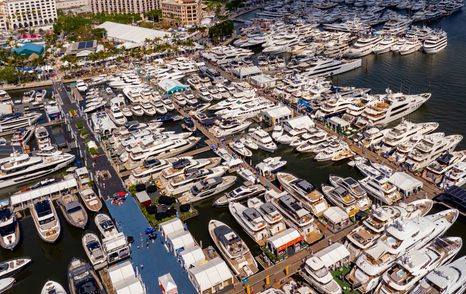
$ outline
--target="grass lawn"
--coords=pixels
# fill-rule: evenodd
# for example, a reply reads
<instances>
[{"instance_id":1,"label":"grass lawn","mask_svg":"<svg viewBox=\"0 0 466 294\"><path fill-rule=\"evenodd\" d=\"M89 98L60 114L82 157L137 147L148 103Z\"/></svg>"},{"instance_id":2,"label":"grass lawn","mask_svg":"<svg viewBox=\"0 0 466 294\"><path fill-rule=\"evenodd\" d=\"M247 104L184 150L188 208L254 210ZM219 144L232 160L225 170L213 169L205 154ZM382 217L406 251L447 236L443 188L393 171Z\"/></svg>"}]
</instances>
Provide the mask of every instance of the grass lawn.
<instances>
[{"instance_id":1,"label":"grass lawn","mask_svg":"<svg viewBox=\"0 0 466 294\"><path fill-rule=\"evenodd\" d=\"M349 273L351 269L351 267L343 267L343 268L336 269L338 270L332 272L332 275L337 283L341 286L344 294L358 294L361 292L357 291L352 291L351 289L351 285L344 279L345 275Z\"/></svg>"}]
</instances>

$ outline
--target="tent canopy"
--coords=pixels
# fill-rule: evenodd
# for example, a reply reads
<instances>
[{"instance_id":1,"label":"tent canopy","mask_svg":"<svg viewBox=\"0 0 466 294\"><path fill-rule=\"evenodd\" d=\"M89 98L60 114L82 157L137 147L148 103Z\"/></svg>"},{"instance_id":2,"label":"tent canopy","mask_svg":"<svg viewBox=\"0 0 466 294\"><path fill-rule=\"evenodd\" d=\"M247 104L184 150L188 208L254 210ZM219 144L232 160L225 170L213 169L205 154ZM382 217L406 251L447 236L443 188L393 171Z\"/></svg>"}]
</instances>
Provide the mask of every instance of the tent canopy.
<instances>
[{"instance_id":1,"label":"tent canopy","mask_svg":"<svg viewBox=\"0 0 466 294\"><path fill-rule=\"evenodd\" d=\"M199 286L200 293L204 291L233 278L233 277L226 263L220 257L216 257L205 264L200 266L195 267L189 270L190 274L196 281Z\"/></svg>"}]
</instances>

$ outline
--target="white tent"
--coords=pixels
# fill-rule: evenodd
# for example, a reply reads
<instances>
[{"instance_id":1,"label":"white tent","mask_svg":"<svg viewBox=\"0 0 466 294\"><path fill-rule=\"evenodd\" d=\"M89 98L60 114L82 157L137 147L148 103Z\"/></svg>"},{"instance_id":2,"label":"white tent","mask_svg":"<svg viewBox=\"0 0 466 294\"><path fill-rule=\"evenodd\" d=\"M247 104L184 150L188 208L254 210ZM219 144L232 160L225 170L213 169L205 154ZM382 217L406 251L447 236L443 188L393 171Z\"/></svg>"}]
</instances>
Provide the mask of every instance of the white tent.
<instances>
[{"instance_id":1,"label":"white tent","mask_svg":"<svg viewBox=\"0 0 466 294\"><path fill-rule=\"evenodd\" d=\"M146 293L144 284L137 278L135 271L130 261L128 260L113 265L108 268L108 274L113 288L117 294L142 294Z\"/></svg>"},{"instance_id":2,"label":"white tent","mask_svg":"<svg viewBox=\"0 0 466 294\"><path fill-rule=\"evenodd\" d=\"M140 44L144 43L146 39L154 40L156 38L163 38L170 35L170 33L164 31L145 28L142 27L123 24L112 22L107 21L96 27L106 29L107 37L108 39L113 40L124 43L127 42Z\"/></svg>"},{"instance_id":3,"label":"white tent","mask_svg":"<svg viewBox=\"0 0 466 294\"><path fill-rule=\"evenodd\" d=\"M274 236L269 238L267 241L267 247L273 252L279 252L303 240L302 236L301 236L297 230L293 228L290 228Z\"/></svg>"},{"instance_id":4,"label":"white tent","mask_svg":"<svg viewBox=\"0 0 466 294\"><path fill-rule=\"evenodd\" d=\"M401 192L406 196L412 195L413 194L423 188L423 183L417 179L404 172L396 172L389 178L389 182L396 186L400 192Z\"/></svg>"},{"instance_id":5,"label":"white tent","mask_svg":"<svg viewBox=\"0 0 466 294\"><path fill-rule=\"evenodd\" d=\"M64 190L70 189L77 188L77 182L75 178L71 178L54 184L52 184L39 188L22 193L11 196L10 201L11 205L13 206L25 203L41 197L57 193Z\"/></svg>"},{"instance_id":6,"label":"white tent","mask_svg":"<svg viewBox=\"0 0 466 294\"><path fill-rule=\"evenodd\" d=\"M178 293L177 288L177 286L173 278L170 273L168 273L158 278L159 286L161 289L162 293L166 294L173 293Z\"/></svg>"},{"instance_id":7,"label":"white tent","mask_svg":"<svg viewBox=\"0 0 466 294\"><path fill-rule=\"evenodd\" d=\"M174 218L176 219L169 220L165 222L159 224L159 229L162 235L163 237L164 235L165 240L170 236L175 234L181 231L184 231L184 227L183 224L179 218Z\"/></svg>"},{"instance_id":8,"label":"white tent","mask_svg":"<svg viewBox=\"0 0 466 294\"><path fill-rule=\"evenodd\" d=\"M171 246L171 251L176 254L179 250L183 250L187 248L191 247L195 245L195 242L192 236L189 231L180 231L179 233L175 235L169 236L168 241Z\"/></svg>"},{"instance_id":9,"label":"white tent","mask_svg":"<svg viewBox=\"0 0 466 294\"><path fill-rule=\"evenodd\" d=\"M346 247L340 243L335 243L331 245L316 253L310 258L306 262L307 265L314 269L318 269L323 267L330 268L334 266L338 263L348 260L350 253Z\"/></svg>"},{"instance_id":10,"label":"white tent","mask_svg":"<svg viewBox=\"0 0 466 294\"><path fill-rule=\"evenodd\" d=\"M193 265L195 265L206 260L206 258L202 249L202 248L197 245L194 246L189 248L185 248L185 250L179 254L179 257L184 268L187 270Z\"/></svg>"},{"instance_id":11,"label":"white tent","mask_svg":"<svg viewBox=\"0 0 466 294\"><path fill-rule=\"evenodd\" d=\"M226 263L219 257L217 257L200 266L196 266L188 271L191 281L193 282L199 293L203 293L206 290L211 289L215 286L217 286L220 284L232 284L233 280L233 276L228 267Z\"/></svg>"},{"instance_id":12,"label":"white tent","mask_svg":"<svg viewBox=\"0 0 466 294\"><path fill-rule=\"evenodd\" d=\"M331 206L333 207L330 207L324 211L323 216L332 223L335 224L339 224L345 222L349 219L348 214L340 208L336 206Z\"/></svg>"}]
</instances>

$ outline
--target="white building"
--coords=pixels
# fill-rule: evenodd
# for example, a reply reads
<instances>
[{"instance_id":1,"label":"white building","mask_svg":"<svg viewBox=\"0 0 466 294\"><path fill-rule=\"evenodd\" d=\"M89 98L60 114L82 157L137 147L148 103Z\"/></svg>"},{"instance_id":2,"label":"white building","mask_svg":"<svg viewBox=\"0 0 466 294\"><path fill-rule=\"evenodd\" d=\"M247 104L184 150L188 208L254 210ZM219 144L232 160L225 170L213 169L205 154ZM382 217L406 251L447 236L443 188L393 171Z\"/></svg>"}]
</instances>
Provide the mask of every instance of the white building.
<instances>
[{"instance_id":1,"label":"white building","mask_svg":"<svg viewBox=\"0 0 466 294\"><path fill-rule=\"evenodd\" d=\"M159 0L90 0L93 13L142 13L158 9L160 8Z\"/></svg>"},{"instance_id":2,"label":"white building","mask_svg":"<svg viewBox=\"0 0 466 294\"><path fill-rule=\"evenodd\" d=\"M57 15L56 0L6 0L4 3L4 10L6 23L8 30L16 30L26 28L31 28L50 27L57 19Z\"/></svg>"},{"instance_id":3,"label":"white building","mask_svg":"<svg viewBox=\"0 0 466 294\"><path fill-rule=\"evenodd\" d=\"M170 33L164 31L151 29L135 26L123 24L112 22L107 21L96 27L106 29L107 39L117 42L122 43L128 43L140 46L144 45L145 40L148 39L153 40L157 38L162 39L170 36Z\"/></svg>"},{"instance_id":4,"label":"white building","mask_svg":"<svg viewBox=\"0 0 466 294\"><path fill-rule=\"evenodd\" d=\"M90 10L90 0L56 0L56 8L59 10L68 10L76 8L80 8L87 11L88 10Z\"/></svg>"},{"instance_id":5,"label":"white building","mask_svg":"<svg viewBox=\"0 0 466 294\"><path fill-rule=\"evenodd\" d=\"M232 274L224 260L219 257L217 257L201 265L197 266L193 268L188 271L188 276L193 285L198 293L206 294L222 292L227 286L232 286L234 282L234 278Z\"/></svg>"},{"instance_id":6,"label":"white building","mask_svg":"<svg viewBox=\"0 0 466 294\"><path fill-rule=\"evenodd\" d=\"M265 121L272 125L281 125L283 122L288 120L292 118L293 114L291 109L284 105L278 105L278 106L267 109L263 111L264 122Z\"/></svg>"}]
</instances>

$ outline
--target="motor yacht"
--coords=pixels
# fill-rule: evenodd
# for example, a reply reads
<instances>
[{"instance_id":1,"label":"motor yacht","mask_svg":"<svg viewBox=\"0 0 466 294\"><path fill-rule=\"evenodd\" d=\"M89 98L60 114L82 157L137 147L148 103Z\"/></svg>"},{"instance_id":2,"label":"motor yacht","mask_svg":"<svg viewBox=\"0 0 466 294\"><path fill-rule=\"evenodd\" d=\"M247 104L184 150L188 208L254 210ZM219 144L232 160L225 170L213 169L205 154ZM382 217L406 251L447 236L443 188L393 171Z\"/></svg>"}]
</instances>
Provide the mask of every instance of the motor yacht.
<instances>
[{"instance_id":1,"label":"motor yacht","mask_svg":"<svg viewBox=\"0 0 466 294\"><path fill-rule=\"evenodd\" d=\"M270 136L267 132L262 129L258 127L259 128L251 129L249 131L249 135L252 141L261 149L268 152L273 152L277 149L277 145L275 144Z\"/></svg>"},{"instance_id":2,"label":"motor yacht","mask_svg":"<svg viewBox=\"0 0 466 294\"><path fill-rule=\"evenodd\" d=\"M68 267L68 286L71 294L86 293L90 288L93 294L105 294L106 292L100 279L98 275L88 263L82 260L77 258L73 258Z\"/></svg>"},{"instance_id":3,"label":"motor yacht","mask_svg":"<svg viewBox=\"0 0 466 294\"><path fill-rule=\"evenodd\" d=\"M431 96L430 92L417 95L407 95L400 93L393 93L389 90L387 90L387 94L378 96L378 102L372 104L365 108L364 112L362 113L362 117L369 121L371 125L386 125L415 111L425 103Z\"/></svg>"},{"instance_id":4,"label":"motor yacht","mask_svg":"<svg viewBox=\"0 0 466 294\"><path fill-rule=\"evenodd\" d=\"M273 204L269 202L265 203L257 197L255 197L248 199L247 204L248 208L255 208L261 215L267 223L267 228L269 232L270 236L273 236L285 230L286 230L286 226L283 220L283 217L277 208Z\"/></svg>"},{"instance_id":5,"label":"motor yacht","mask_svg":"<svg viewBox=\"0 0 466 294\"><path fill-rule=\"evenodd\" d=\"M341 287L335 280L332 275L330 271L327 267L325 263L321 258L316 256L312 256L306 260L299 272L300 276L315 289L321 293L332 294L338 294L343 293Z\"/></svg>"},{"instance_id":6,"label":"motor yacht","mask_svg":"<svg viewBox=\"0 0 466 294\"><path fill-rule=\"evenodd\" d=\"M395 261L404 254L424 248L430 242L444 233L457 219L459 212L455 209L450 209L432 215L405 220L399 219L387 228L386 231L373 246L364 251L356 260L356 265L346 277L349 282L362 293L366 293L375 289L381 278L382 273L394 265Z\"/></svg>"},{"instance_id":7,"label":"motor yacht","mask_svg":"<svg viewBox=\"0 0 466 294\"><path fill-rule=\"evenodd\" d=\"M466 149L461 151L445 152L440 155L425 168L422 173L422 177L428 181L438 185L442 182L444 178L446 173L454 167L456 163L466 161Z\"/></svg>"},{"instance_id":8,"label":"motor yacht","mask_svg":"<svg viewBox=\"0 0 466 294\"><path fill-rule=\"evenodd\" d=\"M35 129L35 135L38 145L39 149L41 150L50 145L51 145L51 141L49 135L49 134L46 128L42 126L37 126Z\"/></svg>"},{"instance_id":9,"label":"motor yacht","mask_svg":"<svg viewBox=\"0 0 466 294\"><path fill-rule=\"evenodd\" d=\"M253 150L258 150L259 148L259 146L252 140L250 136L241 137L239 141L247 148Z\"/></svg>"},{"instance_id":10,"label":"motor yacht","mask_svg":"<svg viewBox=\"0 0 466 294\"><path fill-rule=\"evenodd\" d=\"M3 188L24 183L41 177L52 173L65 167L74 161L75 156L67 153L56 152L46 156L30 156L26 153L20 154L13 153L8 157L0 159L0 188Z\"/></svg>"},{"instance_id":11,"label":"motor yacht","mask_svg":"<svg viewBox=\"0 0 466 294\"><path fill-rule=\"evenodd\" d=\"M447 37L447 33L443 31L440 32L428 37L425 41L424 39L423 47L423 51L428 54L432 54L437 53L446 48L448 42Z\"/></svg>"},{"instance_id":12,"label":"motor yacht","mask_svg":"<svg viewBox=\"0 0 466 294\"><path fill-rule=\"evenodd\" d=\"M266 191L265 187L260 184L254 184L251 182L245 181L243 185L229 192L225 193L225 195L219 198L215 201L213 205L218 207L227 206L231 202L238 202L248 198L255 197L261 195Z\"/></svg>"},{"instance_id":13,"label":"motor yacht","mask_svg":"<svg viewBox=\"0 0 466 294\"><path fill-rule=\"evenodd\" d=\"M44 285L41 291L41 294L50 294L54 293L59 294L65 294L67 293L63 286L57 282L49 280Z\"/></svg>"},{"instance_id":14,"label":"motor yacht","mask_svg":"<svg viewBox=\"0 0 466 294\"><path fill-rule=\"evenodd\" d=\"M351 195L355 197L358 208L362 211L369 210L373 202L368 198L366 190L354 179L350 177L343 178L335 175L329 175L329 181L335 188L340 186L346 189Z\"/></svg>"},{"instance_id":15,"label":"motor yacht","mask_svg":"<svg viewBox=\"0 0 466 294\"><path fill-rule=\"evenodd\" d=\"M374 36L368 36L366 37L362 37L357 40L350 48L347 52L346 51L345 57L350 58L358 58L371 54L376 46L380 43L381 39L381 38Z\"/></svg>"},{"instance_id":16,"label":"motor yacht","mask_svg":"<svg viewBox=\"0 0 466 294\"><path fill-rule=\"evenodd\" d=\"M82 245L86 254L88 258L95 270L99 270L107 266L107 258L106 254L102 248L101 242L99 238L96 234L92 233L86 233L82 238Z\"/></svg>"},{"instance_id":17,"label":"motor yacht","mask_svg":"<svg viewBox=\"0 0 466 294\"><path fill-rule=\"evenodd\" d=\"M240 238L238 234L225 224L217 220L210 220L208 227L209 233L213 241L226 261L235 273L240 279L246 278L258 272L259 271L258 266L252 254L244 241Z\"/></svg>"},{"instance_id":18,"label":"motor yacht","mask_svg":"<svg viewBox=\"0 0 466 294\"><path fill-rule=\"evenodd\" d=\"M246 148L244 144L240 141L233 141L229 143L229 147L235 152L241 156L246 157L251 157L252 155L252 151Z\"/></svg>"},{"instance_id":19,"label":"motor yacht","mask_svg":"<svg viewBox=\"0 0 466 294\"><path fill-rule=\"evenodd\" d=\"M61 229L60 222L54 206L51 200L47 198L43 200L36 200L30 207L30 212L37 230L41 239L49 243L53 243L57 241L60 235Z\"/></svg>"},{"instance_id":20,"label":"motor yacht","mask_svg":"<svg viewBox=\"0 0 466 294\"><path fill-rule=\"evenodd\" d=\"M217 176L219 177L211 177L203 179L194 184L192 187L179 198L178 197L178 202L183 204L188 203L192 203L206 199L222 192L226 190L232 186L235 182L237 178L234 176L227 176L223 177Z\"/></svg>"},{"instance_id":21,"label":"motor yacht","mask_svg":"<svg viewBox=\"0 0 466 294\"><path fill-rule=\"evenodd\" d=\"M362 187L366 190L368 194L376 199L376 200L388 205L391 205L397 202L402 198L401 194L397 191L395 186L389 182L388 177L381 175L376 176L369 176L359 181Z\"/></svg>"},{"instance_id":22,"label":"motor yacht","mask_svg":"<svg viewBox=\"0 0 466 294\"><path fill-rule=\"evenodd\" d=\"M110 117L115 124L119 126L124 126L128 121L126 117L120 109L120 107L116 105L112 105L110 111Z\"/></svg>"},{"instance_id":23,"label":"motor yacht","mask_svg":"<svg viewBox=\"0 0 466 294\"><path fill-rule=\"evenodd\" d=\"M35 112L19 113L17 112L15 113L0 115L0 132L4 132L24 127L28 127L34 125L39 119L42 115L42 113Z\"/></svg>"},{"instance_id":24,"label":"motor yacht","mask_svg":"<svg viewBox=\"0 0 466 294\"><path fill-rule=\"evenodd\" d=\"M447 189L453 186L458 186L460 187L466 184L466 161L462 161L453 165L451 169L445 173L444 179L442 181L440 185L443 189Z\"/></svg>"},{"instance_id":25,"label":"motor yacht","mask_svg":"<svg viewBox=\"0 0 466 294\"><path fill-rule=\"evenodd\" d=\"M220 177L224 175L228 168L224 166L219 166L212 168L195 168L185 169L183 174L177 176L170 179L162 188L164 193L169 196L174 196L179 195L190 190L193 185L197 182L203 179L209 178Z\"/></svg>"},{"instance_id":26,"label":"motor yacht","mask_svg":"<svg viewBox=\"0 0 466 294\"><path fill-rule=\"evenodd\" d=\"M344 73L360 67L362 66L362 59L358 58L353 60L337 59L325 58L321 57L313 61L308 61L306 66L301 74L301 75L309 78L326 77L332 76Z\"/></svg>"},{"instance_id":27,"label":"motor yacht","mask_svg":"<svg viewBox=\"0 0 466 294\"><path fill-rule=\"evenodd\" d=\"M275 141L276 140L281 136L283 135L283 131L284 131L282 126L281 125L277 125L273 127L272 133L272 137Z\"/></svg>"},{"instance_id":28,"label":"motor yacht","mask_svg":"<svg viewBox=\"0 0 466 294\"><path fill-rule=\"evenodd\" d=\"M303 179L298 178L293 175L288 173L277 173L277 178L280 184L286 191L299 200L302 201L306 208L310 210L316 217L320 217L323 213L329 206L322 193L316 189L316 187L307 181Z\"/></svg>"},{"instance_id":29,"label":"motor yacht","mask_svg":"<svg viewBox=\"0 0 466 294\"><path fill-rule=\"evenodd\" d=\"M394 266L386 271L382 277L382 281L376 289L375 291L381 293L406 293L414 287L425 275L453 259L459 251L461 249L463 241L460 237L448 237L446 238L438 238L431 242L425 247L418 251L411 251L399 259L397 261Z\"/></svg>"},{"instance_id":30,"label":"motor yacht","mask_svg":"<svg viewBox=\"0 0 466 294\"><path fill-rule=\"evenodd\" d=\"M86 227L88 220L88 215L85 209L79 201L77 196L73 194L67 194L62 196L58 199L58 203L62 213L69 224L78 228L84 229Z\"/></svg>"},{"instance_id":31,"label":"motor yacht","mask_svg":"<svg viewBox=\"0 0 466 294\"><path fill-rule=\"evenodd\" d=\"M88 88L87 82L86 84L83 80L77 80L76 83L76 89L80 92L85 92L89 89Z\"/></svg>"},{"instance_id":32,"label":"motor yacht","mask_svg":"<svg viewBox=\"0 0 466 294\"><path fill-rule=\"evenodd\" d=\"M211 128L211 132L217 137L224 137L236 134L241 132L246 129L250 126L252 122L247 120L241 121L234 119L224 119L226 120L217 121L215 122L215 126Z\"/></svg>"},{"instance_id":33,"label":"motor yacht","mask_svg":"<svg viewBox=\"0 0 466 294\"><path fill-rule=\"evenodd\" d=\"M425 135L421 140L409 154L407 159L404 163L413 171L419 171L426 167L430 163L441 154L445 152L451 152L462 141L463 137L462 135L453 135L445 136L445 134L441 132Z\"/></svg>"},{"instance_id":34,"label":"motor yacht","mask_svg":"<svg viewBox=\"0 0 466 294\"><path fill-rule=\"evenodd\" d=\"M144 115L144 111L140 105L138 104L135 104L131 105L131 110L134 116L139 117L143 116Z\"/></svg>"},{"instance_id":35,"label":"motor yacht","mask_svg":"<svg viewBox=\"0 0 466 294\"><path fill-rule=\"evenodd\" d=\"M374 47L373 52L374 53L378 55L390 52L392 47L395 45L396 41L397 40L393 37L384 37L376 47Z\"/></svg>"},{"instance_id":36,"label":"motor yacht","mask_svg":"<svg viewBox=\"0 0 466 294\"><path fill-rule=\"evenodd\" d=\"M87 209L93 212L99 212L102 207L102 202L99 197L94 191L93 189L89 188L82 190L79 191L79 194Z\"/></svg>"},{"instance_id":37,"label":"motor yacht","mask_svg":"<svg viewBox=\"0 0 466 294\"><path fill-rule=\"evenodd\" d=\"M115 235L118 234L118 230L115 226L113 221L112 220L108 215L103 213L100 213L95 216L94 221L99 231L104 238L107 238Z\"/></svg>"},{"instance_id":38,"label":"motor yacht","mask_svg":"<svg viewBox=\"0 0 466 294\"><path fill-rule=\"evenodd\" d=\"M383 140L386 135L386 134L390 132L390 129L381 129L378 127L371 127L364 131L362 135L364 137L360 141L365 148L376 149L378 149L380 144Z\"/></svg>"},{"instance_id":39,"label":"motor yacht","mask_svg":"<svg viewBox=\"0 0 466 294\"><path fill-rule=\"evenodd\" d=\"M132 117L133 115L132 111L130 106L126 105L122 105L124 106L121 106L121 111L123 115L127 118Z\"/></svg>"},{"instance_id":40,"label":"motor yacht","mask_svg":"<svg viewBox=\"0 0 466 294\"><path fill-rule=\"evenodd\" d=\"M422 48L422 42L416 39L407 39L403 46L402 45L399 49L399 54L402 55L406 55L411 54L417 51Z\"/></svg>"},{"instance_id":41,"label":"motor yacht","mask_svg":"<svg viewBox=\"0 0 466 294\"><path fill-rule=\"evenodd\" d=\"M17 273L25 268L32 260L28 258L17 258L15 259L8 260L1 262L0 263L0 278L4 278L15 275Z\"/></svg>"},{"instance_id":42,"label":"motor yacht","mask_svg":"<svg viewBox=\"0 0 466 294\"><path fill-rule=\"evenodd\" d=\"M347 213L349 217L355 216L360 210L357 204L355 197L349 193L349 191L342 186L334 187L323 184L321 188L324 194L331 203L339 207Z\"/></svg>"},{"instance_id":43,"label":"motor yacht","mask_svg":"<svg viewBox=\"0 0 466 294\"><path fill-rule=\"evenodd\" d=\"M35 92L34 90L30 90L23 93L22 103L24 104L28 104L29 103L34 102L35 98ZM0 102L4 102L3 101L0 97ZM0 95L1 97L1 93L0 91Z\"/></svg>"},{"instance_id":44,"label":"motor yacht","mask_svg":"<svg viewBox=\"0 0 466 294\"><path fill-rule=\"evenodd\" d=\"M448 294L464 293L466 290L466 256L462 256L454 261L443 265L436 268L426 275L409 293L412 294L425 294L429 293Z\"/></svg>"},{"instance_id":45,"label":"motor yacht","mask_svg":"<svg viewBox=\"0 0 466 294\"><path fill-rule=\"evenodd\" d=\"M0 246L5 249L12 250L17 246L20 240L20 228L18 220L16 219L16 215L13 210L8 200L3 200L5 201L0 202Z\"/></svg>"},{"instance_id":46,"label":"motor yacht","mask_svg":"<svg viewBox=\"0 0 466 294\"><path fill-rule=\"evenodd\" d=\"M23 128L19 128L12 136L10 140L10 145L15 146L25 146L29 142L33 135L35 130L35 126L28 126L30 127Z\"/></svg>"},{"instance_id":47,"label":"motor yacht","mask_svg":"<svg viewBox=\"0 0 466 294\"><path fill-rule=\"evenodd\" d=\"M262 246L270 236L269 232L267 228L267 223L259 212L254 208L249 208L240 203L236 202L230 202L228 206L230 212L234 218L247 234L257 243Z\"/></svg>"}]
</instances>

